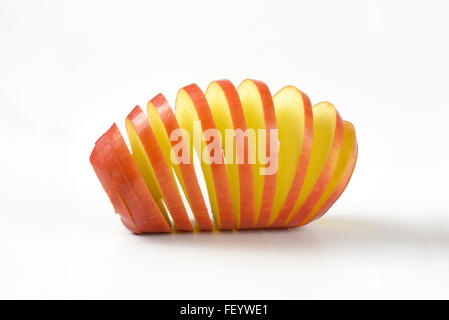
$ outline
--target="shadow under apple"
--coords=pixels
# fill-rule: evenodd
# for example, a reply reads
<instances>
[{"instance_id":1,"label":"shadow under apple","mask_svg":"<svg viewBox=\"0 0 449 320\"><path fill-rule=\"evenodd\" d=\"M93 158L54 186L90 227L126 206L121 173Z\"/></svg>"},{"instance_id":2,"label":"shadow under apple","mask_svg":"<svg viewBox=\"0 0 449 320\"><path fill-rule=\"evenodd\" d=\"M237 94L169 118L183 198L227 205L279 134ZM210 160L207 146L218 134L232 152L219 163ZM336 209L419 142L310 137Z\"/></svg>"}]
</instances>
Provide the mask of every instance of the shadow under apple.
<instances>
[{"instance_id":1,"label":"shadow under apple","mask_svg":"<svg viewBox=\"0 0 449 320\"><path fill-rule=\"evenodd\" d=\"M140 237L153 244L157 243L163 246L185 246L216 250L252 251L269 252L295 252L303 250L316 250L322 248L330 248L334 249L352 247L377 248L381 247L390 248L397 246L430 247L449 247L449 232L446 226L436 223L430 226L401 223L383 220L377 220L365 218L354 218L330 216L300 228L290 229L258 230L190 233L180 232L172 234L162 234L158 235L148 234Z\"/></svg>"}]
</instances>

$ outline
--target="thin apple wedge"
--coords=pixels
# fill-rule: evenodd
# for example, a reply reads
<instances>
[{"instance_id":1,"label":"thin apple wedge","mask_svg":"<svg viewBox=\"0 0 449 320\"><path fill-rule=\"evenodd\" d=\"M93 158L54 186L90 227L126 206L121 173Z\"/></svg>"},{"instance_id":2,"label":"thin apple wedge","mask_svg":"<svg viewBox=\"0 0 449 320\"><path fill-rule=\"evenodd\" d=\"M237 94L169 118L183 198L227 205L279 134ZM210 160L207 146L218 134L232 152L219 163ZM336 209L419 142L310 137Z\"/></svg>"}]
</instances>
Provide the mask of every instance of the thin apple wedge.
<instances>
[{"instance_id":1,"label":"thin apple wedge","mask_svg":"<svg viewBox=\"0 0 449 320\"><path fill-rule=\"evenodd\" d=\"M131 147L135 161L148 187L152 187L157 188L157 194L162 194L162 199L167 207L177 230L186 231L192 231L193 227L190 221L177 187L176 183L151 127L146 116L140 108L136 106L126 119L126 127L130 141Z\"/></svg>"},{"instance_id":2,"label":"thin apple wedge","mask_svg":"<svg viewBox=\"0 0 449 320\"><path fill-rule=\"evenodd\" d=\"M192 84L179 90L176 99L175 109L177 118L180 128L185 129L189 136L190 159L193 163L193 148L201 159L201 166L208 192L214 219L217 225L220 230L230 230L234 228L234 216L232 208L232 203L224 160L220 141L214 136L208 137L204 135L206 131L216 134L216 128L210 108L204 95L197 85ZM199 139L194 139L194 137L199 137Z\"/></svg>"},{"instance_id":3,"label":"thin apple wedge","mask_svg":"<svg viewBox=\"0 0 449 320\"><path fill-rule=\"evenodd\" d=\"M206 91L205 95L209 105L217 128L227 143L222 143L225 156L227 173L231 195L236 227L238 229L249 229L253 227L254 223L254 197L252 165L248 162L249 150L249 142L245 135L247 131L246 124L240 99L236 90L232 83L228 80L219 80L211 82Z\"/></svg>"},{"instance_id":4,"label":"thin apple wedge","mask_svg":"<svg viewBox=\"0 0 449 320\"><path fill-rule=\"evenodd\" d=\"M309 166L300 194L296 202L295 206L286 223L287 226L292 227L300 223L305 216L310 212L323 193L331 178L336 166L343 141L343 120L333 105L327 102L323 102L313 106L313 140Z\"/></svg>"},{"instance_id":5,"label":"thin apple wedge","mask_svg":"<svg viewBox=\"0 0 449 320\"><path fill-rule=\"evenodd\" d=\"M108 159L109 155L99 148L95 147L92 152L90 157L90 161L98 178L101 182L102 186L109 198L117 214L119 214L122 222L128 230L136 234L140 234L141 232L137 227L129 211L119 193L117 189L116 182L112 178L110 174L109 169L105 160Z\"/></svg>"},{"instance_id":6,"label":"thin apple wedge","mask_svg":"<svg viewBox=\"0 0 449 320\"><path fill-rule=\"evenodd\" d=\"M261 81L247 79L240 84L237 90L241 101L247 128L251 129L256 135L256 141L250 140L250 149L257 149L257 159L254 159L253 170L255 208L255 228L264 228L268 224L270 217L274 199L277 175L277 137L273 137L273 132L277 132L276 117L271 94L266 84ZM267 172L268 166L273 166L276 168L275 172ZM270 159L276 161L276 163L269 163ZM273 146L272 140L276 140L276 145Z\"/></svg>"},{"instance_id":7,"label":"thin apple wedge","mask_svg":"<svg viewBox=\"0 0 449 320\"><path fill-rule=\"evenodd\" d=\"M327 211L335 202L343 192L348 184L354 169L357 157L358 148L354 126L349 121L344 121L344 131L343 142L337 164L331 180L316 205L298 226L304 225L314 220L319 218L327 212Z\"/></svg>"},{"instance_id":8,"label":"thin apple wedge","mask_svg":"<svg viewBox=\"0 0 449 320\"><path fill-rule=\"evenodd\" d=\"M192 163L182 163L179 159L176 161L171 161L171 155L173 151L173 147L180 145L181 150L185 150L186 152L190 152L188 148L182 147L183 141L171 140L170 137L180 129L175 116L170 106L162 94L159 94L152 99L147 103L148 118L158 143L163 153L166 163L170 165L176 175L195 218L199 230L205 231L209 231L213 229L213 225L210 218L195 172L194 168ZM173 156L178 156L174 152ZM190 160L190 155L186 155Z\"/></svg>"},{"instance_id":9,"label":"thin apple wedge","mask_svg":"<svg viewBox=\"0 0 449 320\"><path fill-rule=\"evenodd\" d=\"M163 216L154 201L133 159L130 154L126 145L115 123L96 143L96 147L103 156L110 173L111 179L115 182L116 188L121 198L128 209L139 232L170 232L171 230L169 222Z\"/></svg>"},{"instance_id":10,"label":"thin apple wedge","mask_svg":"<svg viewBox=\"0 0 449 320\"><path fill-rule=\"evenodd\" d=\"M313 133L313 116L312 107L308 96L293 86L287 86L280 90L273 98L279 135L279 166L276 185L276 191L269 226L271 228L282 228L290 213L293 209L302 188L309 164L310 154L312 149Z\"/></svg>"}]
</instances>

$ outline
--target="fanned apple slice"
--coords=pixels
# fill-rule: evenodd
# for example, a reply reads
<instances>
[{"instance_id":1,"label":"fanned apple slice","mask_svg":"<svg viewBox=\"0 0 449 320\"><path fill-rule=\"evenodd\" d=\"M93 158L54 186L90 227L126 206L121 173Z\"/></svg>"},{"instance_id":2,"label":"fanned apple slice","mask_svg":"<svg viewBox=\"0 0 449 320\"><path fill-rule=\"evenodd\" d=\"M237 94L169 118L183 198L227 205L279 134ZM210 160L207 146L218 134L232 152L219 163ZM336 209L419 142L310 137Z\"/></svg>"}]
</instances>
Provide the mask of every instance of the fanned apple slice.
<instances>
[{"instance_id":1,"label":"fanned apple slice","mask_svg":"<svg viewBox=\"0 0 449 320\"><path fill-rule=\"evenodd\" d=\"M180 129L175 116L170 106L162 94L159 94L147 103L148 119L163 155L167 164L171 166L176 175L195 218L199 230L206 231L212 230L213 226L209 216L199 184L192 163L179 163L171 161L170 154L172 150L172 146L183 143L183 141L170 141L170 137L173 132ZM170 174L174 180L173 173L170 169ZM183 150L189 150L185 148Z\"/></svg>"},{"instance_id":2,"label":"fanned apple slice","mask_svg":"<svg viewBox=\"0 0 449 320\"><path fill-rule=\"evenodd\" d=\"M172 175L163 155L152 129L143 111L137 105L126 118L126 127L132 150L134 160L148 187L152 185L160 191L177 230L188 231L192 231L193 228ZM151 179L154 175L157 179Z\"/></svg>"},{"instance_id":3,"label":"fanned apple slice","mask_svg":"<svg viewBox=\"0 0 449 320\"><path fill-rule=\"evenodd\" d=\"M231 195L236 227L238 229L249 229L253 227L254 223L254 195L252 166L248 161L249 150L248 141L243 137L247 129L241 103L237 92L232 83L228 80L218 80L210 83L205 94L212 113L215 124L225 142L222 146L224 150L227 174Z\"/></svg>"},{"instance_id":4,"label":"fanned apple slice","mask_svg":"<svg viewBox=\"0 0 449 320\"><path fill-rule=\"evenodd\" d=\"M277 178L275 196L269 224L269 228L282 228L289 214L294 207L304 181L309 163L310 153L312 149L313 131L313 116L312 107L308 96L293 86L287 86L274 95L273 99L278 130L280 148L279 149L279 168Z\"/></svg>"},{"instance_id":5,"label":"fanned apple slice","mask_svg":"<svg viewBox=\"0 0 449 320\"><path fill-rule=\"evenodd\" d=\"M103 136L105 139L96 143L100 148L104 148L104 153L108 155L108 162L112 179L116 182L117 187L122 199L132 216L138 229L143 232L171 232L170 223L161 213L153 199L135 163L117 126L114 124L108 132Z\"/></svg>"},{"instance_id":6,"label":"fanned apple slice","mask_svg":"<svg viewBox=\"0 0 449 320\"><path fill-rule=\"evenodd\" d=\"M141 173L144 180L155 202L163 216L166 221L169 221L168 213L167 213L165 205L164 205L162 192L157 182L157 179L155 175L154 171L150 165L149 171L145 169L148 168L145 166L147 159L145 153L141 152L136 152L140 150L137 147L137 150L133 150L132 156L138 168ZM131 147L135 146L138 142L133 140L131 143ZM129 139L135 136L130 136L128 132ZM127 125L127 132L129 125ZM127 123L128 121L124 122Z\"/></svg>"},{"instance_id":7,"label":"fanned apple slice","mask_svg":"<svg viewBox=\"0 0 449 320\"><path fill-rule=\"evenodd\" d=\"M108 156L103 153L95 146L91 154L90 159L91 165L92 165L97 176L101 183L104 190L108 196L113 206L116 213L119 214L122 222L128 230L136 234L141 234L140 230L136 227L135 223L123 200L117 190L115 183L112 179L108 169L107 165L104 160Z\"/></svg>"},{"instance_id":8,"label":"fanned apple slice","mask_svg":"<svg viewBox=\"0 0 449 320\"><path fill-rule=\"evenodd\" d=\"M271 150L270 144L273 132L276 130L276 118L271 94L266 84L261 81L246 79L239 86L237 90L241 101L247 128L252 130L256 135L256 139L249 139L249 147L253 155L257 149L257 159L251 159L253 163L254 198L255 216L255 228L263 228L268 224L270 217L275 193L277 174L277 150ZM275 172L270 174L262 174L263 172L267 173L270 166L275 166ZM275 155L274 159L276 163L269 163L270 155ZM259 137L260 132L265 133L265 137ZM276 140L276 148L279 147Z\"/></svg>"},{"instance_id":9,"label":"fanned apple slice","mask_svg":"<svg viewBox=\"0 0 449 320\"><path fill-rule=\"evenodd\" d=\"M115 123L97 142L96 146L104 157L106 163L107 163L112 180L116 183L117 189L122 199L132 216L137 228L142 232L171 232L169 221L165 220L153 199L123 139Z\"/></svg>"},{"instance_id":10,"label":"fanned apple slice","mask_svg":"<svg viewBox=\"0 0 449 320\"><path fill-rule=\"evenodd\" d=\"M357 157L358 148L354 126L349 121L344 121L344 131L343 142L336 168L330 181L326 189L313 209L297 227L304 225L314 220L319 218L327 212L327 211L335 202L344 191L352 175L355 165Z\"/></svg>"},{"instance_id":11,"label":"fanned apple slice","mask_svg":"<svg viewBox=\"0 0 449 320\"><path fill-rule=\"evenodd\" d=\"M208 192L212 211L215 221L219 229L224 230L230 230L234 228L234 217L232 209L232 203L222 151L221 145L221 141L214 136L208 137L208 133L216 133L216 128L213 117L206 99L203 93L196 84L191 84L179 90L176 99L175 107L177 120L181 128L187 130L189 137L184 137L189 139L190 155L190 161L193 161L193 148L195 148L197 154L201 159L200 161ZM202 141L197 141L196 136Z\"/></svg>"},{"instance_id":12,"label":"fanned apple slice","mask_svg":"<svg viewBox=\"0 0 449 320\"><path fill-rule=\"evenodd\" d=\"M343 121L335 108L331 103L325 102L321 102L313 107L313 140L310 160L303 186L294 208L287 221L286 226L291 227L295 226L303 220L306 215L310 212L323 193L331 178L337 163L343 139Z\"/></svg>"}]
</instances>

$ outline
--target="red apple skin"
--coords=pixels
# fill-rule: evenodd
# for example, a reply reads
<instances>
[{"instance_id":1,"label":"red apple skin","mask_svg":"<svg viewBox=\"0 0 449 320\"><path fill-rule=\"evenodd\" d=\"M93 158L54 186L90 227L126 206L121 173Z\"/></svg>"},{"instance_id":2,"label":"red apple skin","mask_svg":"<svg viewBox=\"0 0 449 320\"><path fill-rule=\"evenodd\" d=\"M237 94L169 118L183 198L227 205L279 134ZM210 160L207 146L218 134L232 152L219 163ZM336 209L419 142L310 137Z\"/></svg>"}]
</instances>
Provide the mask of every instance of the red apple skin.
<instances>
[{"instance_id":1,"label":"red apple skin","mask_svg":"<svg viewBox=\"0 0 449 320\"><path fill-rule=\"evenodd\" d=\"M266 154L268 158L270 154L270 145L271 129L277 129L275 112L271 93L267 85L263 82L259 80L252 80L256 85L261 97L265 123L266 135ZM265 228L269 222L271 214L275 193L277 174L277 170L276 173L271 175L264 175L264 184L259 217L254 228Z\"/></svg>"},{"instance_id":2,"label":"red apple skin","mask_svg":"<svg viewBox=\"0 0 449 320\"><path fill-rule=\"evenodd\" d=\"M246 142L242 151L243 155L244 163L238 165L240 194L240 224L238 229L251 229L254 224L254 198L253 175L252 167L247 158L249 145ZM239 129L246 131L247 129L241 102L238 94L233 84L229 80L224 79L215 81L221 88L225 94L229 107L234 130Z\"/></svg>"},{"instance_id":3,"label":"red apple skin","mask_svg":"<svg viewBox=\"0 0 449 320\"><path fill-rule=\"evenodd\" d=\"M325 165L316 183L304 203L294 215L292 219L284 226L288 227L293 227L299 224L310 212L318 201L332 177L335 167L337 163L343 139L343 121L338 111L336 114L336 123L334 137Z\"/></svg>"},{"instance_id":4,"label":"red apple skin","mask_svg":"<svg viewBox=\"0 0 449 320\"><path fill-rule=\"evenodd\" d=\"M135 129L144 148L148 158L153 168L155 175L165 199L166 205L172 217L177 230L184 231L192 231L193 228L186 211L182 200L177 190L177 187L174 183L164 157L151 127L146 116L139 106L136 106L127 117Z\"/></svg>"},{"instance_id":5,"label":"red apple skin","mask_svg":"<svg viewBox=\"0 0 449 320\"><path fill-rule=\"evenodd\" d=\"M120 132L115 124L97 141L96 145L102 153L109 169L112 179L115 183L118 191L129 211L138 229L142 232L171 232L171 229L163 217L152 197L132 157Z\"/></svg>"},{"instance_id":6,"label":"red apple skin","mask_svg":"<svg viewBox=\"0 0 449 320\"><path fill-rule=\"evenodd\" d=\"M313 115L312 106L309 97L303 92L298 90L301 94L304 105L304 134L301 151L295 175L290 190L284 203L277 217L269 227L270 228L282 228L286 222L290 213L293 209L300 192L308 169L313 139Z\"/></svg>"},{"instance_id":7,"label":"red apple skin","mask_svg":"<svg viewBox=\"0 0 449 320\"><path fill-rule=\"evenodd\" d=\"M184 183L192 208L199 230L205 231L209 231L213 230L213 226L201 191L193 165L190 163L179 163L179 167ZM150 101L156 109L162 121L167 134L170 138L172 132L179 129L179 125L173 112L168 102L162 94L159 94L152 99ZM172 146L182 142L171 141Z\"/></svg>"},{"instance_id":8,"label":"red apple skin","mask_svg":"<svg viewBox=\"0 0 449 320\"><path fill-rule=\"evenodd\" d=\"M220 230L232 230L235 224L231 198L227 176L226 169L224 162L223 154L221 154L221 163L211 163L210 165L212 173L219 211L220 223ZM201 122L201 126L203 132L209 129L213 129L216 130L216 128L210 108L204 95L200 88L194 83L183 88L193 101L198 117Z\"/></svg>"},{"instance_id":9,"label":"red apple skin","mask_svg":"<svg viewBox=\"0 0 449 320\"><path fill-rule=\"evenodd\" d=\"M107 165L104 160L105 156L97 147L94 147L90 157L90 161L93 168L104 190L108 196L114 208L116 213L119 214L122 222L128 230L135 234L140 234L141 232L136 226L131 215L123 201L120 196L115 185L115 183L112 179L109 172Z\"/></svg>"},{"instance_id":10,"label":"red apple skin","mask_svg":"<svg viewBox=\"0 0 449 320\"><path fill-rule=\"evenodd\" d=\"M355 142L353 151L351 157L350 164L341 181L335 190L332 194L316 214L311 220L307 222L303 221L295 227L299 227L307 224L322 217L333 205L337 201L341 195L345 190L352 176L355 166L357 160L358 152L358 146L357 142Z\"/></svg>"}]
</instances>

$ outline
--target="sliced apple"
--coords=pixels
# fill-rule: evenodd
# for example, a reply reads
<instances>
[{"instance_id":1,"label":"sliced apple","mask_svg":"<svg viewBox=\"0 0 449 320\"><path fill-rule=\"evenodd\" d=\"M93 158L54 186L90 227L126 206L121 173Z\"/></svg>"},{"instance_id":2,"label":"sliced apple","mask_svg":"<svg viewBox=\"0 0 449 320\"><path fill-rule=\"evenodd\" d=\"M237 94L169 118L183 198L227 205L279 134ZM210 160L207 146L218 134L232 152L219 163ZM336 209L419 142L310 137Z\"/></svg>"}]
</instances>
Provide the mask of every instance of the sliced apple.
<instances>
[{"instance_id":1,"label":"sliced apple","mask_svg":"<svg viewBox=\"0 0 449 320\"><path fill-rule=\"evenodd\" d=\"M228 80L219 80L211 82L207 89L205 94L212 113L214 122L222 137L227 142L222 144L224 150L226 163L226 169L231 195L236 227L238 229L249 229L253 227L254 223L254 194L252 165L248 162L249 146L247 140L237 141L235 135L229 135L229 133L236 134L245 133L247 129L240 99L236 90L232 83Z\"/></svg>"},{"instance_id":2,"label":"sliced apple","mask_svg":"<svg viewBox=\"0 0 449 320\"><path fill-rule=\"evenodd\" d=\"M269 165L267 160L271 152L278 152L270 149L270 142L272 130L276 130L276 117L271 94L266 84L261 81L247 79L242 82L237 89L241 102L247 128L253 130L257 134L255 143L250 139L249 148L257 151L257 159L253 159L254 202L255 212L255 228L264 228L269 222L274 199L277 175L277 173L266 175L260 173ZM258 131L263 129L265 133L265 143L259 140Z\"/></svg>"},{"instance_id":3,"label":"sliced apple","mask_svg":"<svg viewBox=\"0 0 449 320\"><path fill-rule=\"evenodd\" d=\"M213 229L213 225L209 216L208 212L195 172L194 168L192 163L176 163L170 160L170 154L173 146L184 143L181 141L170 141L170 137L173 132L180 129L175 116L170 106L162 94L159 94L147 103L148 119L167 164L169 164L175 173L195 218L199 230L205 231L209 231ZM170 174L174 180L173 173L170 169Z\"/></svg>"},{"instance_id":4,"label":"sliced apple","mask_svg":"<svg viewBox=\"0 0 449 320\"><path fill-rule=\"evenodd\" d=\"M313 209L304 219L301 223L297 225L299 227L319 218L327 212L327 211L335 202L343 192L348 184L354 169L357 157L358 148L356 138L355 129L351 122L344 121L344 131L343 142L338 161L331 180L317 203Z\"/></svg>"},{"instance_id":5,"label":"sliced apple","mask_svg":"<svg viewBox=\"0 0 449 320\"><path fill-rule=\"evenodd\" d=\"M126 127L131 146L133 153L133 157L148 187L153 186L158 189L158 193L162 193L163 200L168 209L177 230L186 231L192 231L193 228L176 185L174 178L171 173L147 118L140 107L136 106L127 117L126 122ZM151 179L155 176L156 179Z\"/></svg>"},{"instance_id":6,"label":"sliced apple","mask_svg":"<svg viewBox=\"0 0 449 320\"><path fill-rule=\"evenodd\" d=\"M170 212L176 229L188 231L197 230L214 230L214 224L221 230L261 228L286 228L302 226L324 215L346 188L355 167L358 149L354 127L350 122L343 121L334 106L326 101L312 107L308 96L293 86L284 87L272 98L268 87L261 81L247 79L240 84L237 90L229 80L212 81L204 94L194 83L178 91L174 113L165 98L160 94L147 103L148 119L139 107L134 108L125 121L132 151L132 157L115 123L97 142L90 157L90 161L115 210L119 214L123 224L133 233L154 232L171 232ZM207 188L213 219L209 215L197 178L193 164L194 152L199 156L201 168ZM195 217L196 224L192 226L178 186L178 182Z\"/></svg>"},{"instance_id":7,"label":"sliced apple","mask_svg":"<svg viewBox=\"0 0 449 320\"><path fill-rule=\"evenodd\" d=\"M216 130L216 126L214 122L213 117L206 99L202 91L194 83L179 90L176 99L175 110L176 108L176 117L180 127L186 130L189 134L189 140L191 163L193 160L193 147L202 159L200 162L207 188L212 211L215 221L219 229L224 230L230 230L234 228L234 217L232 209L232 203L224 160L221 147L217 149L211 150L211 143L222 143L219 141L204 141L204 132L210 129ZM200 132L194 132L195 121L201 121L197 128ZM212 161L211 156L214 152L214 158L218 158L219 162ZM195 141L194 136L198 136L203 137L200 141Z\"/></svg>"},{"instance_id":8,"label":"sliced apple","mask_svg":"<svg viewBox=\"0 0 449 320\"><path fill-rule=\"evenodd\" d=\"M120 133L115 123L96 143L96 147L104 157L104 160L108 167L112 179L116 184L117 189L122 199L132 216L136 226L141 232L171 232L169 221L165 220L153 199Z\"/></svg>"},{"instance_id":9,"label":"sliced apple","mask_svg":"<svg viewBox=\"0 0 449 320\"><path fill-rule=\"evenodd\" d=\"M310 154L312 149L313 131L313 116L312 107L308 96L293 86L287 86L280 90L273 98L279 137L279 168L277 178L275 196L269 224L270 228L279 228L283 226L289 214L294 207L305 178L309 162Z\"/></svg>"},{"instance_id":10,"label":"sliced apple","mask_svg":"<svg viewBox=\"0 0 449 320\"><path fill-rule=\"evenodd\" d=\"M334 106L326 101L313 106L313 139L312 148L308 170L301 191L294 208L285 225L289 227L295 226L301 222L314 206L321 196L329 182L335 169L338 159L343 139L343 121Z\"/></svg>"},{"instance_id":11,"label":"sliced apple","mask_svg":"<svg viewBox=\"0 0 449 320\"><path fill-rule=\"evenodd\" d=\"M90 161L98 178L100 181L104 190L108 196L114 208L116 213L120 215L121 220L127 229L136 234L141 234L140 230L136 227L135 223L123 200L118 192L117 187L109 172L107 165L104 161L108 156L100 151L98 147L94 147L90 157Z\"/></svg>"}]
</instances>

